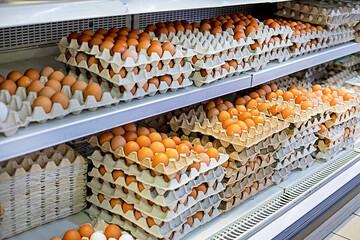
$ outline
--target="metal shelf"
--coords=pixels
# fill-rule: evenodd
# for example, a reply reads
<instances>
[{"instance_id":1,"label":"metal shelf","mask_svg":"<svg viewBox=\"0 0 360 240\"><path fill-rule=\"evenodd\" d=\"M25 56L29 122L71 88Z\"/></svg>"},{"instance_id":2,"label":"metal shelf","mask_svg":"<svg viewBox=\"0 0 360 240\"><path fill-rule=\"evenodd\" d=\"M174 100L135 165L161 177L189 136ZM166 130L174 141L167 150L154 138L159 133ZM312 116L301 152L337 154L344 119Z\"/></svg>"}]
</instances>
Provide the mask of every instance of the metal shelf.
<instances>
[{"instance_id":1,"label":"metal shelf","mask_svg":"<svg viewBox=\"0 0 360 240\"><path fill-rule=\"evenodd\" d=\"M357 176L360 170L360 153L356 150L349 149L340 153L336 158L328 162L323 162L315 161L311 167L301 171L296 171L291 173L286 180L278 185L273 185L249 199L240 205L221 215L185 236L183 240L224 239L271 239L290 226L322 202ZM10 238L9 240L21 240L37 238L38 239L49 239L55 236L60 236L67 230L76 228L81 225L90 222L89 216L82 212L63 219L61 219ZM242 220L247 222L247 217L267 205L270 213L274 205L270 207L269 203L285 193L290 191L294 187L301 190L306 189L303 193L272 214L248 231L239 236L236 226ZM304 180L312 178L316 174L321 176L310 188L308 184L303 184ZM228 233L229 226L233 226L233 234ZM222 238L217 234L222 233Z\"/></svg>"},{"instance_id":2,"label":"metal shelf","mask_svg":"<svg viewBox=\"0 0 360 240\"><path fill-rule=\"evenodd\" d=\"M298 71L317 65L339 58L348 55L355 53L360 51L360 43L350 42L344 44L332 47L327 49L323 49L317 52L297 57L281 63L276 63L270 62L264 69L257 72L252 72L252 85L253 87L261 84L292 73Z\"/></svg>"},{"instance_id":3,"label":"metal shelf","mask_svg":"<svg viewBox=\"0 0 360 240\"><path fill-rule=\"evenodd\" d=\"M284 0L244 0L240 1L234 0L173 0L165 4L160 0L149 1L147 0L78 0L76 1L66 0L59 1L12 1L8 3L4 3L0 4L0 16L2 16L0 23L0 28L37 24L74 20L92 18L115 16L156 12L180 10L198 9L220 7L230 6L283 1Z\"/></svg>"},{"instance_id":4,"label":"metal shelf","mask_svg":"<svg viewBox=\"0 0 360 240\"><path fill-rule=\"evenodd\" d=\"M0 136L0 162L8 159L51 146L89 135L114 127L146 118L186 106L248 88L251 86L251 76L243 74L241 75L226 79L199 88L192 86L173 92L168 92L165 94L157 94L152 97L147 97L127 103L121 103L118 105L99 109L93 112L85 111L78 116L70 115L62 119L49 121L43 124L33 123L26 128L20 129L14 136L8 137Z\"/></svg>"}]
</instances>

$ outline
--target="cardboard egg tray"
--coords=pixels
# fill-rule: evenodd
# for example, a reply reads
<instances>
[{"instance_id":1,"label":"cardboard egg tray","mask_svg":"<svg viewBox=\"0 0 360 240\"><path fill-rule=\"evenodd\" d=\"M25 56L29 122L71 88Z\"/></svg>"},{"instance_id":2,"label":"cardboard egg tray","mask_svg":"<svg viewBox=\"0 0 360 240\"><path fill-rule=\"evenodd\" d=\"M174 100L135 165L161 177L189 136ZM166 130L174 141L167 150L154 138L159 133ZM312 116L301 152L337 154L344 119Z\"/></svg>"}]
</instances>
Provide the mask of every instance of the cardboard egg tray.
<instances>
[{"instance_id":1,"label":"cardboard egg tray","mask_svg":"<svg viewBox=\"0 0 360 240\"><path fill-rule=\"evenodd\" d=\"M151 234L155 236L160 238L165 236L169 234L176 229L180 229L180 228L186 221L187 216L188 218L187 212L185 212L179 216L168 222L162 221L164 220L154 219L156 225L150 228L146 222L146 218L142 217L138 220L135 218L133 209L124 213L121 207L117 204L113 209L108 200L104 199L102 203L100 203L96 195L92 195L86 199L92 204L115 214L121 216L135 224ZM202 191L198 191L197 199L192 199L188 196L188 205L192 200L194 204L209 197L217 194L224 189L221 183L218 182L216 189L208 188L206 195ZM204 201L202 205L203 209L200 208L199 211L210 211L213 203L217 207L221 200L221 198L217 198L217 203L209 201L206 207ZM119 227L122 227L121 223Z\"/></svg>"},{"instance_id":2,"label":"cardboard egg tray","mask_svg":"<svg viewBox=\"0 0 360 240\"><path fill-rule=\"evenodd\" d=\"M333 76L327 79L326 82L330 84L336 84L341 86L342 85L345 83L350 85L350 87L356 86L358 87L360 86L359 82L360 80L356 71L346 70L344 70Z\"/></svg>"},{"instance_id":3,"label":"cardboard egg tray","mask_svg":"<svg viewBox=\"0 0 360 240\"><path fill-rule=\"evenodd\" d=\"M252 59L250 58L248 62L247 63L249 64L251 69L255 71L255 72L261 70L259 69L264 69L269 61L265 56L263 53L262 55L258 55L258 56Z\"/></svg>"},{"instance_id":4,"label":"cardboard egg tray","mask_svg":"<svg viewBox=\"0 0 360 240\"><path fill-rule=\"evenodd\" d=\"M332 148L331 148L324 152L322 152L319 150L315 151L312 155L314 157L319 160L328 161L332 159L334 157L341 151L344 149L345 149L349 148L353 146L355 141L353 137L349 137L351 138L347 138L339 144L338 144Z\"/></svg>"},{"instance_id":5,"label":"cardboard egg tray","mask_svg":"<svg viewBox=\"0 0 360 240\"><path fill-rule=\"evenodd\" d=\"M321 139L329 139L330 141L334 141L340 138L342 138L345 132L345 128L350 128L348 129L355 130L359 125L359 120L355 117L341 124L333 126L334 127L328 128L329 129L325 132L321 133L317 132L316 135Z\"/></svg>"},{"instance_id":6,"label":"cardboard egg tray","mask_svg":"<svg viewBox=\"0 0 360 240\"><path fill-rule=\"evenodd\" d=\"M229 167L226 168L226 175L223 180L223 183L226 187L231 186L241 181L244 181L244 179L248 179L249 183L253 184L253 182L263 178L272 174L272 169L271 165L276 161L272 158L268 164L266 161L262 161L260 167L256 162L254 165L254 169L252 169L248 166L243 166L242 170L238 169L233 169ZM241 185L245 187L247 186L243 185Z\"/></svg>"},{"instance_id":7,"label":"cardboard egg tray","mask_svg":"<svg viewBox=\"0 0 360 240\"><path fill-rule=\"evenodd\" d=\"M306 89L311 87L312 85L311 83L300 80L297 79L297 77L291 76L286 76L277 79L269 83L275 83L277 84L279 88L283 89L287 89L292 86L294 85L298 85L302 87L302 88L306 88Z\"/></svg>"},{"instance_id":8,"label":"cardboard egg tray","mask_svg":"<svg viewBox=\"0 0 360 240\"><path fill-rule=\"evenodd\" d=\"M6 238L54 220L74 214L82 210L85 206L87 162L79 155L72 150L69 146L63 144L56 147L49 148L19 157L11 159L0 164L0 202L3 204L4 212L1 237Z\"/></svg>"},{"instance_id":9,"label":"cardboard egg tray","mask_svg":"<svg viewBox=\"0 0 360 240\"><path fill-rule=\"evenodd\" d=\"M246 192L242 192L236 196L233 197L228 199L224 199L219 206L219 209L225 212L229 210L243 202L252 196L263 190L273 184L271 180L268 178L266 179L265 180L265 185L260 182L259 185L258 189L256 189L253 187L251 187L250 194L249 194Z\"/></svg>"},{"instance_id":10,"label":"cardboard egg tray","mask_svg":"<svg viewBox=\"0 0 360 240\"><path fill-rule=\"evenodd\" d=\"M96 150L89 158L93 163L96 168L99 168L102 164L108 172L112 172L114 170L122 170L125 174L130 175L134 175L138 180L147 185L157 188L160 193L162 188L164 191L176 189L194 179L207 172L218 168L222 164L228 160L227 154L220 154L220 159L217 161L211 157L210 161L209 166L203 163L200 163L199 171L193 168L184 172L185 173L180 174L180 183L176 183L173 178L168 182L165 181L163 175L152 176L149 169L145 169L139 170L138 164L134 163L129 165L124 158L120 158L116 160L113 159L112 155L108 153L103 156L99 150ZM195 162L199 162L199 158L193 161Z\"/></svg>"},{"instance_id":11,"label":"cardboard egg tray","mask_svg":"<svg viewBox=\"0 0 360 240\"><path fill-rule=\"evenodd\" d=\"M119 148L114 151L111 147L110 142L106 142L101 145L98 141L97 136L92 136L89 140L90 144L95 147L99 147L104 153L111 152L116 158L126 158L130 164L135 163L139 164L141 166L152 170L158 175L162 174L166 175L171 179L173 179L179 170L181 174L185 172L188 166L192 164L194 160L198 158L197 154L192 150L189 157L184 154L180 154L180 158L177 162L175 159L169 159L169 163L167 167L163 164L159 164L154 168L152 166L151 159L146 158L141 161L138 160L137 156L137 152L133 152L126 156L122 147Z\"/></svg>"},{"instance_id":12,"label":"cardboard egg tray","mask_svg":"<svg viewBox=\"0 0 360 240\"><path fill-rule=\"evenodd\" d=\"M294 57L310 53L320 50L320 49L328 47L327 43L323 42L324 43L317 43L317 45L313 44L312 43L310 47L309 45L302 46L299 48L301 49L297 48L293 51L290 51L291 58L292 57Z\"/></svg>"},{"instance_id":13,"label":"cardboard egg tray","mask_svg":"<svg viewBox=\"0 0 360 240\"><path fill-rule=\"evenodd\" d=\"M311 145L303 146L294 150L295 152L296 150L296 155L295 155L292 153L283 155L282 157L277 159L277 160L272 166L273 170L278 170L286 166L290 164L288 163L292 163L306 157L306 156L310 155L316 151L317 149L312 145L314 144L309 144Z\"/></svg>"},{"instance_id":14,"label":"cardboard egg tray","mask_svg":"<svg viewBox=\"0 0 360 240\"><path fill-rule=\"evenodd\" d=\"M168 223L175 222L181 222L188 217L191 216L197 212L206 209L210 206L217 206L220 204L221 198L218 193L214 195L198 200L200 201L188 201L185 206L182 202L178 202L172 210L170 207L167 211L163 211L161 206L154 204L150 205L148 201L143 199L132 199L126 196L125 192L117 195L113 194L108 194L98 183L99 190L93 185L89 186L91 189L93 195L89 198L93 198L92 202L96 201L94 198L98 198L98 194L104 194L105 199L102 203L106 202L106 205L110 205L110 199L120 199L124 200L129 204L133 204L135 209L136 210L140 211L144 218L150 217L159 221ZM173 210L176 206L176 211ZM187 198L182 199L185 201Z\"/></svg>"},{"instance_id":15,"label":"cardboard egg tray","mask_svg":"<svg viewBox=\"0 0 360 240\"><path fill-rule=\"evenodd\" d=\"M285 130L288 136L292 136L296 134L300 133L306 130L316 129L316 126L327 121L331 118L329 114L319 114L312 117L308 120L304 122L299 123L295 125L296 124L291 124L290 127ZM319 131L317 130L311 130L314 131Z\"/></svg>"},{"instance_id":16,"label":"cardboard egg tray","mask_svg":"<svg viewBox=\"0 0 360 240\"><path fill-rule=\"evenodd\" d=\"M200 71L195 71L191 73L190 79L194 82L195 86L200 87L205 84L207 84L221 80L227 77L236 76L243 72L247 71L251 69L250 65L246 62L243 68L241 65L237 65L237 69L235 70L231 65L228 72L225 68L218 67L220 68L216 69L213 77L211 73L212 69L207 69L207 75L204 77L202 76ZM217 70L221 69L221 73Z\"/></svg>"},{"instance_id":17,"label":"cardboard egg tray","mask_svg":"<svg viewBox=\"0 0 360 240\"><path fill-rule=\"evenodd\" d=\"M84 100L82 91L78 90L72 95L70 86L63 86L61 91L69 97L69 105L67 109L64 109L60 103L54 103L51 109L50 113L46 113L42 107L36 107L32 111L32 102L37 98L37 93L33 92L26 94L26 89L22 87L18 87L16 93L11 96L7 90L0 90L0 101L4 102L8 107L9 110L8 115L4 122L0 123L0 132L6 136L10 136L16 133L17 130L21 127L27 127L32 122L38 122L43 123L51 119L60 119L69 114L79 115L83 110L94 111L100 107L108 107L114 104L118 104L120 100L110 94L102 85L103 94L101 99L98 103L93 95L89 95L85 101ZM47 82L47 77L41 77L42 83Z\"/></svg>"},{"instance_id":18,"label":"cardboard egg tray","mask_svg":"<svg viewBox=\"0 0 360 240\"><path fill-rule=\"evenodd\" d=\"M168 182L161 175L153 177L148 170L139 171L135 163L127 167L122 159L117 160L116 162L122 161L114 167L110 167L108 163L113 161L108 153L101 161L95 160L97 156L96 151L90 158L95 167L90 173L91 176L101 178L105 180L128 188L129 187L126 183L124 178L119 178L115 181L111 173L115 170L122 170L126 175L135 176L138 181L142 183L147 191L143 193L138 189L137 183L133 185L134 189L130 189L147 198L152 198L149 200L156 202L160 201L159 205L169 204L171 202L182 196L180 192L189 192L193 186L201 185L201 183L210 181L216 178L220 178L223 174L222 168L220 166L223 161L219 163L212 159L208 167L202 162L200 166L200 172L193 168L180 175L178 183L174 178ZM102 176L98 170L101 165L105 166L106 173ZM177 191L173 193L176 196L174 200L171 200L169 191ZM165 194L168 198L161 200ZM156 190L157 195L152 191ZM159 197L159 201L155 199ZM126 167L122 168L123 164Z\"/></svg>"},{"instance_id":19,"label":"cardboard egg tray","mask_svg":"<svg viewBox=\"0 0 360 240\"><path fill-rule=\"evenodd\" d=\"M329 39L330 35L330 33L326 30L314 32L307 32L309 33L293 36L291 38L291 42L297 46L298 47L304 46L306 43L314 39L316 39L320 42L325 42Z\"/></svg>"},{"instance_id":20,"label":"cardboard egg tray","mask_svg":"<svg viewBox=\"0 0 360 240\"><path fill-rule=\"evenodd\" d=\"M98 208L93 205L87 210L91 218L95 218L104 219L108 223L116 224L120 226L128 231L130 231L132 235L139 239L144 239L155 240L159 238L155 236L150 232L143 230L140 226L140 228L135 225L130 221L121 218L120 216L111 214L112 213L104 209ZM211 208L211 209L204 211L204 216L200 222L196 217L192 226L185 224L173 229L173 232L169 233L161 237L167 240L173 239L176 240L181 239L187 234L202 225L220 215L222 213L216 208ZM150 229L154 231L158 230L158 226L154 226ZM147 225L147 223L145 222L141 224ZM209 212L212 212L210 217ZM173 234L173 237L170 236Z\"/></svg>"},{"instance_id":21,"label":"cardboard egg tray","mask_svg":"<svg viewBox=\"0 0 360 240\"><path fill-rule=\"evenodd\" d=\"M298 159L311 153L316 150L313 146L318 139L314 134L313 134L306 136L289 146L283 146L275 151L273 155L274 159L280 161L294 156L294 160ZM297 152L296 156L292 154L295 150Z\"/></svg>"},{"instance_id":22,"label":"cardboard egg tray","mask_svg":"<svg viewBox=\"0 0 360 240\"><path fill-rule=\"evenodd\" d=\"M212 57L205 57L205 62L202 58L198 59L195 63L191 60L190 64L194 67L194 69L198 71L201 69L206 69L210 71L210 70L219 68L219 67L225 63L225 61L223 57L224 54L223 53L221 58L219 55L215 55Z\"/></svg>"},{"instance_id":23,"label":"cardboard egg tray","mask_svg":"<svg viewBox=\"0 0 360 240\"><path fill-rule=\"evenodd\" d=\"M289 116L285 119L283 119L282 115L279 113L276 115L280 120L285 120L291 123L298 126L302 123L306 121L319 114L322 114L331 109L330 104L327 102L324 103L322 102L312 108L309 108L305 110L302 110L300 104L295 104L295 99L291 99L288 101L284 101L281 95L280 97L279 95L278 99L272 99L272 101L271 102L267 101L272 106L277 104L281 105L283 109L287 107L289 107L293 109L295 114L294 116ZM266 110L265 112L268 116L272 116L269 110Z\"/></svg>"},{"instance_id":24,"label":"cardboard egg tray","mask_svg":"<svg viewBox=\"0 0 360 240\"><path fill-rule=\"evenodd\" d=\"M274 134L281 131L289 126L288 122L283 121L279 121L274 117L267 117L261 113L265 120L265 125L259 124L256 128L252 127L249 131L243 131L241 135L235 134L234 136L230 137L226 135L226 131L222 127L221 122L218 121L217 117L213 117L211 120L207 118L203 109L201 105L198 109L194 109L190 110L187 114L183 113L179 118L173 117L169 123L169 124L173 131L177 131L180 127L187 136L192 132L199 132L203 134L212 136L219 140L225 148L232 144L236 151L240 151L245 148L250 147L258 143L268 137L270 137Z\"/></svg>"},{"instance_id":25,"label":"cardboard egg tray","mask_svg":"<svg viewBox=\"0 0 360 240\"><path fill-rule=\"evenodd\" d=\"M289 165L282 165L284 166L278 165L278 169L274 169L274 172L272 176L271 175L271 179L274 184L278 184L286 179L287 177L293 170L298 169L303 170L306 168L311 166L314 161L314 159L310 156L312 155L307 155L307 156L291 162L285 163Z\"/></svg>"},{"instance_id":26,"label":"cardboard egg tray","mask_svg":"<svg viewBox=\"0 0 360 240\"><path fill-rule=\"evenodd\" d=\"M138 66L140 69L145 67L148 64L155 66L161 61L166 65L172 59L175 63L179 63L182 59L191 58L194 56L194 52L190 49L185 49L181 46L175 44L175 52L173 57L169 51L164 51L162 56L160 56L156 53L152 53L150 57L144 48L138 54L136 63L133 58L129 57L123 62L121 54L116 52L112 57L109 49L104 49L102 53L99 49L99 45L95 45L90 49L87 42L83 42L80 47L76 39L72 39L70 43L68 41L66 37L63 37L58 45L61 53L65 54L68 50L70 52L71 56L76 57L77 53L82 52L91 55L95 56L100 62L103 67L106 68L111 65L115 71L114 66L118 66L119 68L124 67L127 71L131 71L134 67ZM130 46L129 49L133 49L136 53L136 49L134 46Z\"/></svg>"},{"instance_id":27,"label":"cardboard egg tray","mask_svg":"<svg viewBox=\"0 0 360 240\"><path fill-rule=\"evenodd\" d=\"M285 158L281 161L276 162L273 166L272 168L274 171L280 171L285 168L289 166L291 167L290 171L294 170L298 168L303 169L314 161L314 160L311 155L312 153L316 151L316 148L315 148L311 146L309 149L303 150L305 149L300 150L296 156L296 157L292 154L290 158ZM272 181L275 182L277 181Z\"/></svg>"},{"instance_id":28,"label":"cardboard egg tray","mask_svg":"<svg viewBox=\"0 0 360 240\"><path fill-rule=\"evenodd\" d=\"M336 118L334 119L331 118L325 122L325 126L329 128L333 126L341 124L350 120L351 119L360 115L360 107L358 106L356 106L354 111L347 111L339 114L335 113L333 114L336 114Z\"/></svg>"},{"instance_id":29,"label":"cardboard egg tray","mask_svg":"<svg viewBox=\"0 0 360 240\"><path fill-rule=\"evenodd\" d=\"M271 61L272 61L276 60L281 63L281 62L286 61L291 58L292 54L291 56L289 49L285 48L280 48L278 49L273 50L267 55L269 63Z\"/></svg>"},{"instance_id":30,"label":"cardboard egg tray","mask_svg":"<svg viewBox=\"0 0 360 240\"><path fill-rule=\"evenodd\" d=\"M329 110L330 113L335 113L340 114L349 111L352 107L359 106L360 100L360 95L355 95L354 98L347 101L344 101L343 98L339 98L339 104L338 104L334 106L330 109Z\"/></svg>"},{"instance_id":31,"label":"cardboard egg tray","mask_svg":"<svg viewBox=\"0 0 360 240\"><path fill-rule=\"evenodd\" d=\"M179 78L182 74L184 78L188 78L193 69L190 63L184 62L184 67L179 63L174 64L172 68L168 64L164 65L160 71L156 64L151 69L148 73L145 68L139 69L139 73L137 75L132 71L128 71L125 77L126 78L122 78L119 73L115 73L113 77L110 76L109 68L105 68L100 72L97 64L95 63L89 67L86 60L82 60L78 64L74 57L70 57L69 61L62 52L57 58L57 60L66 64L74 71L77 67L81 71L85 73L88 71L95 77L99 76L118 86L123 86L127 90L131 90L137 83L137 86L142 87L146 83L148 79L155 77L166 75L171 75L175 79ZM112 64L111 63L110 68L112 68L114 72L119 72L122 67Z\"/></svg>"},{"instance_id":32,"label":"cardboard egg tray","mask_svg":"<svg viewBox=\"0 0 360 240\"><path fill-rule=\"evenodd\" d=\"M326 26L331 29L338 27L341 25L346 25L352 27L354 27L360 19L358 15L360 11L360 8L346 9L351 11L350 12L344 11L343 12L344 8L339 7L335 8L321 7L320 9L314 10L317 7L313 6L309 13L309 5L302 5L306 7L301 8L297 8L284 6L282 9L277 11L276 15L297 20L300 20L305 22L309 22L314 24Z\"/></svg>"}]
</instances>

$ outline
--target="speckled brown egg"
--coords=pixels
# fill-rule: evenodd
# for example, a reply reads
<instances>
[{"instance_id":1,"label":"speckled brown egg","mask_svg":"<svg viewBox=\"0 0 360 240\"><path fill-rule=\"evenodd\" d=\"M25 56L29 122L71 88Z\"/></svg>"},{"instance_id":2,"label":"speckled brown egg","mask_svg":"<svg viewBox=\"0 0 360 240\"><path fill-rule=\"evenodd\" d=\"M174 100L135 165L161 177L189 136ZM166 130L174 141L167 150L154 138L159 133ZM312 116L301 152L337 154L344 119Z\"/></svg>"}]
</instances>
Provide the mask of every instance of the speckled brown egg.
<instances>
[{"instance_id":1,"label":"speckled brown egg","mask_svg":"<svg viewBox=\"0 0 360 240\"><path fill-rule=\"evenodd\" d=\"M84 100L88 99L87 98L87 96L91 95L95 97L96 101L100 101L102 96L102 91L100 85L96 83L92 82L93 83L88 84L84 92Z\"/></svg>"},{"instance_id":2,"label":"speckled brown egg","mask_svg":"<svg viewBox=\"0 0 360 240\"><path fill-rule=\"evenodd\" d=\"M49 113L51 110L52 106L52 102L49 97L44 96L41 96L37 97L34 101L32 105L32 108L34 111L35 107L42 107L44 109L45 113Z\"/></svg>"},{"instance_id":3,"label":"speckled brown egg","mask_svg":"<svg viewBox=\"0 0 360 240\"><path fill-rule=\"evenodd\" d=\"M71 86L71 90L72 94L74 94L76 90L84 91L86 89L87 85L87 83L83 81L79 80L78 80Z\"/></svg>"}]
</instances>

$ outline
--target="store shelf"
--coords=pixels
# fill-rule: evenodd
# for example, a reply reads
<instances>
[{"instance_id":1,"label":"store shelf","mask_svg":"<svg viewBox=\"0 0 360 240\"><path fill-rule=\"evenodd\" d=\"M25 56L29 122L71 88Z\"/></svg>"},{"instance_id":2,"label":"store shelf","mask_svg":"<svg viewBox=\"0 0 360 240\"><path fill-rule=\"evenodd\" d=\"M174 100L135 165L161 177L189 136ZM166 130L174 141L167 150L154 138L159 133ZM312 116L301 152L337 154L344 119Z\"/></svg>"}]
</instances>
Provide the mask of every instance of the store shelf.
<instances>
[{"instance_id":1,"label":"store shelf","mask_svg":"<svg viewBox=\"0 0 360 240\"><path fill-rule=\"evenodd\" d=\"M298 71L317 65L351 54L355 53L360 51L360 43L350 42L344 44L321 50L317 52L297 57L281 63L276 63L272 62L268 64L264 69L253 73L252 86L256 86L261 84L272 80L292 73Z\"/></svg>"},{"instance_id":2,"label":"store shelf","mask_svg":"<svg viewBox=\"0 0 360 240\"><path fill-rule=\"evenodd\" d=\"M64 21L113 16L147 13L178 10L201 9L206 8L223 7L230 6L283 1L284 0L244 0L240 1L234 0L173 0L166 2L159 0L147 1L149 0L78 0L76 1L66 0L60 1L12 1L0 4L0 16L3 16L0 22L0 28L37 24Z\"/></svg>"},{"instance_id":3,"label":"store shelf","mask_svg":"<svg viewBox=\"0 0 360 240\"><path fill-rule=\"evenodd\" d=\"M221 215L185 236L183 240L224 239L230 240L233 239L272 239L326 199L358 175L360 171L360 152L350 149L340 153L336 158L326 162L315 161L312 166L302 171L296 171L291 173L286 180L278 185L274 185L257 194L240 205ZM72 216L44 225L11 238L8 240L43 239L49 239L55 236L59 236L69 229L77 228L78 226L91 221L83 211ZM297 192L303 192L294 199L287 201L285 205L276 211L272 211L276 208L275 202L284 195L292 191ZM264 208L268 209L271 214L253 227L241 234L238 226L244 223L249 226L263 217L257 214ZM250 220L253 214L256 216ZM316 178L316 182L311 180Z\"/></svg>"},{"instance_id":4,"label":"store shelf","mask_svg":"<svg viewBox=\"0 0 360 240\"><path fill-rule=\"evenodd\" d=\"M0 161L2 161L31 152L75 139L109 129L113 127L136 121L196 103L251 87L251 76L243 74L241 75L225 79L199 88L192 86L173 92L168 92L165 94L157 94L152 97L147 97L127 103L120 103L119 105L106 108L99 109L93 112L85 111L76 116L72 115L67 116L59 120L54 120L41 124L35 123L31 124L26 128L19 129L17 133L13 136L9 137L0 136Z\"/></svg>"}]
</instances>

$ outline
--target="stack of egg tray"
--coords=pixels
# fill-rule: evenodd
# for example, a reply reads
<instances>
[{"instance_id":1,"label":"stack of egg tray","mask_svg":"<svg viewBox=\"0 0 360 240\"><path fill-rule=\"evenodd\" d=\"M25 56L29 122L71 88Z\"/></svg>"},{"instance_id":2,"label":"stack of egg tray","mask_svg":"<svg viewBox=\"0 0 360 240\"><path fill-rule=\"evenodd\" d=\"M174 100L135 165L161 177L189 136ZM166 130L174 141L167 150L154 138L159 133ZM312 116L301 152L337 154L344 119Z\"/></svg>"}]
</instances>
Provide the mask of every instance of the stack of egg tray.
<instances>
[{"instance_id":1,"label":"stack of egg tray","mask_svg":"<svg viewBox=\"0 0 360 240\"><path fill-rule=\"evenodd\" d=\"M1 234L1 238L7 238L30 229L58 219L77 213L86 207L86 185L87 161L67 145L63 144L56 147L49 148L9 160L0 164L0 201L3 205L4 215L2 219Z\"/></svg>"},{"instance_id":2,"label":"stack of egg tray","mask_svg":"<svg viewBox=\"0 0 360 240\"><path fill-rule=\"evenodd\" d=\"M229 163L226 167L226 174L223 182L226 188L222 194L223 200L219 207L222 211L227 211L272 184L270 178L273 172L271 165L274 161L271 154L279 145L279 143L286 139L286 134L282 131L290 125L285 121L279 121L275 118L267 117L264 125L253 127L248 131L244 131L241 135L236 134L231 137L227 136L217 118L218 117L207 118L201 106L199 108L191 110L182 114L178 117L173 117L169 123L173 131L182 130L186 136L195 133L200 134L199 137L204 139L210 136L215 139L211 144L221 152L229 154Z\"/></svg>"},{"instance_id":3,"label":"stack of egg tray","mask_svg":"<svg viewBox=\"0 0 360 240\"><path fill-rule=\"evenodd\" d=\"M277 84L278 88L283 89L288 89L292 86L296 86L297 85L301 86L301 88L305 88L306 89L311 87L312 86L311 83L305 81L299 80L296 76L288 75L289 76L285 76L272 81L268 84L273 83Z\"/></svg>"},{"instance_id":4,"label":"stack of egg tray","mask_svg":"<svg viewBox=\"0 0 360 240\"><path fill-rule=\"evenodd\" d=\"M130 164L127 158L122 157L114 159L118 151L112 152L102 147L103 152L96 150L89 158L95 167L88 173L92 179L88 184L93 194L86 199L92 204L88 211L91 218L102 218L109 223L115 223L139 239L180 239L190 232L219 215L218 205L221 201L220 193L225 189L221 182L225 173L221 165L228 160L228 155L221 153L218 161L212 158L208 167L201 162L199 170L192 168L188 169L188 164L166 178L164 174L160 174L159 168L144 167L145 165L137 159L133 159ZM125 210L121 204L111 205L115 198L133 207L129 210ZM198 190L194 199L193 195L199 185L206 186L206 192ZM164 173L173 168L177 165L170 165L160 171ZM191 217L198 212L203 212L201 218ZM114 171L123 173L116 179L113 175ZM194 157L191 162L200 161ZM188 218L193 219L193 223L189 223ZM99 195L104 196L104 199L99 199ZM149 218L154 223L149 225ZM135 181L128 182L129 177Z\"/></svg>"},{"instance_id":5,"label":"stack of egg tray","mask_svg":"<svg viewBox=\"0 0 360 240\"><path fill-rule=\"evenodd\" d=\"M315 146L318 148L313 154L314 157L320 160L327 161L332 159L338 152L348 148L352 147L356 139L359 135L359 127L360 107L356 106L342 113L337 113L335 118L332 119L325 122L325 126L328 127L327 131L322 133L317 133L319 139Z\"/></svg>"}]
</instances>

